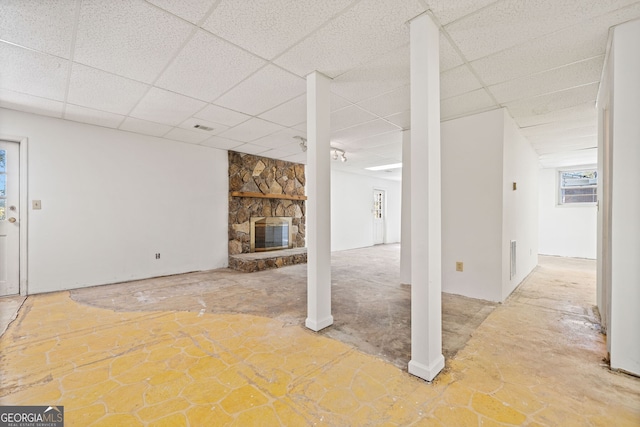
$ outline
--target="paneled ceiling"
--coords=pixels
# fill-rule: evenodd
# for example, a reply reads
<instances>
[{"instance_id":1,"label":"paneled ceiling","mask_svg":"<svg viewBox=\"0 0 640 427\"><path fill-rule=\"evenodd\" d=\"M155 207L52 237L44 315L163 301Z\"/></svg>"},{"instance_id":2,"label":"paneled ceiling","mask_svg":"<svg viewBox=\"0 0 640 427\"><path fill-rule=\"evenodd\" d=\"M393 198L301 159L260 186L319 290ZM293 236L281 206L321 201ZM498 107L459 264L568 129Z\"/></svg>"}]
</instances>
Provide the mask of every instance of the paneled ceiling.
<instances>
[{"instance_id":1,"label":"paneled ceiling","mask_svg":"<svg viewBox=\"0 0 640 427\"><path fill-rule=\"evenodd\" d=\"M108 0L1 0L0 7L0 103L2 107L206 146L301 162L307 161L296 136L306 136L305 76L315 69L332 78L332 146L345 150L348 162L331 162L335 168L398 180L400 171L367 172L365 167L401 162L401 130L410 128L409 33L407 21L429 9L441 27L440 54L442 121L505 106L539 154L542 166L594 163L597 141L595 104L610 27L640 17L640 0ZM197 124L214 130L196 129Z\"/></svg>"}]
</instances>

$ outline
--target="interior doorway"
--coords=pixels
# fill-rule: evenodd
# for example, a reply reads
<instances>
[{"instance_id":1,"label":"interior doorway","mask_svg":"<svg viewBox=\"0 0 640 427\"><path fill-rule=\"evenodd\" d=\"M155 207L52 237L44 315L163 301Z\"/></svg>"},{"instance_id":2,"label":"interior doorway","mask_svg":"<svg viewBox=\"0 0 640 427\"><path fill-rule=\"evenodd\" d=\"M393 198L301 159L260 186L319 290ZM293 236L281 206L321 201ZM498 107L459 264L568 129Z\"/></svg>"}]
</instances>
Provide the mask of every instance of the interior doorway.
<instances>
[{"instance_id":1,"label":"interior doorway","mask_svg":"<svg viewBox=\"0 0 640 427\"><path fill-rule=\"evenodd\" d=\"M385 243L386 217L386 194L385 190L374 189L373 192L373 244L376 245Z\"/></svg>"},{"instance_id":2,"label":"interior doorway","mask_svg":"<svg viewBox=\"0 0 640 427\"><path fill-rule=\"evenodd\" d=\"M19 143L1 140L0 145L0 296L13 295L20 293L20 228L21 224L20 209L20 148Z\"/></svg>"}]
</instances>

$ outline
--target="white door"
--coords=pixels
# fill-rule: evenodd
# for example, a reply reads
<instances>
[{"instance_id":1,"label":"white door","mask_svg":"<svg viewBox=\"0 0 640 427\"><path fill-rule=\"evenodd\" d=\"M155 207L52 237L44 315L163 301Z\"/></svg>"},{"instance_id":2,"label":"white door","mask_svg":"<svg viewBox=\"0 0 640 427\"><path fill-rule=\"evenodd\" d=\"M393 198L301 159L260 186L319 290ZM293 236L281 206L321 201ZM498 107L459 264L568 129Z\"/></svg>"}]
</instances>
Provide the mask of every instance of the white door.
<instances>
[{"instance_id":1,"label":"white door","mask_svg":"<svg viewBox=\"0 0 640 427\"><path fill-rule=\"evenodd\" d=\"M385 219L386 215L385 208L385 190L374 190L373 195L373 241L374 245L380 244L384 244L385 224Z\"/></svg>"},{"instance_id":2,"label":"white door","mask_svg":"<svg viewBox=\"0 0 640 427\"><path fill-rule=\"evenodd\" d=\"M10 295L19 293L19 250L20 236L19 229L20 225L19 206L19 144L0 140L0 296Z\"/></svg>"}]
</instances>

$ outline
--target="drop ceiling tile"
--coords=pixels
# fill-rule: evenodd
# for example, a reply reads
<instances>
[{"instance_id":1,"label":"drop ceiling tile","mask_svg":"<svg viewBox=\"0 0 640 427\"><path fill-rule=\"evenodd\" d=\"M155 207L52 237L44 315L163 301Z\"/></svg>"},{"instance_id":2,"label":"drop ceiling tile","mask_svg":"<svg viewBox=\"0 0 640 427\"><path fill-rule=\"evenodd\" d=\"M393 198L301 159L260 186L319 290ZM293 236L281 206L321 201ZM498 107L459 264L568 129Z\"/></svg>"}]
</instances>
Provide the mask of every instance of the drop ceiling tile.
<instances>
[{"instance_id":1,"label":"drop ceiling tile","mask_svg":"<svg viewBox=\"0 0 640 427\"><path fill-rule=\"evenodd\" d=\"M331 134L331 141L347 143L350 141L361 140L376 135L399 130L398 127L381 119L378 119L336 132Z\"/></svg>"},{"instance_id":2,"label":"drop ceiling tile","mask_svg":"<svg viewBox=\"0 0 640 427\"><path fill-rule=\"evenodd\" d=\"M74 57L75 61L140 81L151 83L156 78L192 32L193 26L177 17L144 2L138 1L119 1L85 0L82 3Z\"/></svg>"},{"instance_id":3,"label":"drop ceiling tile","mask_svg":"<svg viewBox=\"0 0 640 427\"><path fill-rule=\"evenodd\" d=\"M558 122L552 122L526 127L521 127L521 132L525 137L529 138L546 135L552 135L563 130L574 129L597 125L597 118L595 114L594 115L581 118L572 119L568 119Z\"/></svg>"},{"instance_id":4,"label":"drop ceiling tile","mask_svg":"<svg viewBox=\"0 0 640 427\"><path fill-rule=\"evenodd\" d=\"M335 94L336 93L331 93L330 98L330 107L331 111L334 111L351 105L353 104L340 96Z\"/></svg>"},{"instance_id":5,"label":"drop ceiling tile","mask_svg":"<svg viewBox=\"0 0 640 427\"><path fill-rule=\"evenodd\" d=\"M301 149L299 142L295 142L287 145L281 146L277 148L278 150L286 152L290 155L293 154L301 153L305 152Z\"/></svg>"},{"instance_id":6,"label":"drop ceiling tile","mask_svg":"<svg viewBox=\"0 0 640 427\"><path fill-rule=\"evenodd\" d=\"M555 153L539 156L539 162L542 168L554 168L587 165L592 165L597 163L597 149L586 149L582 150L562 153Z\"/></svg>"},{"instance_id":7,"label":"drop ceiling tile","mask_svg":"<svg viewBox=\"0 0 640 427\"><path fill-rule=\"evenodd\" d=\"M76 63L72 67L67 101L74 104L118 114L128 114L150 87L146 84L112 74Z\"/></svg>"},{"instance_id":8,"label":"drop ceiling tile","mask_svg":"<svg viewBox=\"0 0 640 427\"><path fill-rule=\"evenodd\" d=\"M285 146L294 145L300 150L300 140L294 137L298 136L307 138L304 132L303 132L292 129L284 129L253 141L252 144L263 146L272 149L280 149Z\"/></svg>"},{"instance_id":9,"label":"drop ceiling tile","mask_svg":"<svg viewBox=\"0 0 640 427\"><path fill-rule=\"evenodd\" d=\"M266 157L274 159L279 159L283 160L288 157L292 155L292 153L290 152L277 149L273 149L260 153L260 156Z\"/></svg>"},{"instance_id":10,"label":"drop ceiling tile","mask_svg":"<svg viewBox=\"0 0 640 427\"><path fill-rule=\"evenodd\" d=\"M453 97L441 100L441 120L447 120L470 114L489 110L498 107L484 89L477 89L477 90Z\"/></svg>"},{"instance_id":11,"label":"drop ceiling tile","mask_svg":"<svg viewBox=\"0 0 640 427\"><path fill-rule=\"evenodd\" d=\"M307 0L289 0L250 2L231 0L223 0L204 24L203 28L252 52L265 58L271 59L291 46L323 24L329 19L354 2L353 0L331 0L327 1Z\"/></svg>"},{"instance_id":12,"label":"drop ceiling tile","mask_svg":"<svg viewBox=\"0 0 640 427\"><path fill-rule=\"evenodd\" d=\"M332 81L331 91L354 103L364 100L395 89L410 84L409 53L409 46L405 45L369 62L351 70L339 76Z\"/></svg>"},{"instance_id":13,"label":"drop ceiling tile","mask_svg":"<svg viewBox=\"0 0 640 427\"><path fill-rule=\"evenodd\" d=\"M251 118L251 116L245 114L212 104L209 104L203 109L195 114L194 117L203 119L209 121L222 124L230 127L235 126Z\"/></svg>"},{"instance_id":14,"label":"drop ceiling tile","mask_svg":"<svg viewBox=\"0 0 640 427\"><path fill-rule=\"evenodd\" d=\"M109 112L101 111L84 107L71 104L66 104L65 110L63 118L79 122L100 126L112 128L117 128L124 119L124 115L114 114Z\"/></svg>"},{"instance_id":15,"label":"drop ceiling tile","mask_svg":"<svg viewBox=\"0 0 640 427\"><path fill-rule=\"evenodd\" d=\"M213 136L201 143L201 145L210 147L215 148L226 150L232 149L239 146L244 144L242 142L231 140L223 138L217 136Z\"/></svg>"},{"instance_id":16,"label":"drop ceiling tile","mask_svg":"<svg viewBox=\"0 0 640 427\"><path fill-rule=\"evenodd\" d=\"M523 117L534 116L583 104L592 101L594 105L597 94L599 83L595 83L532 98L510 102L503 105L508 108L512 117L516 118Z\"/></svg>"},{"instance_id":17,"label":"drop ceiling tile","mask_svg":"<svg viewBox=\"0 0 640 427\"><path fill-rule=\"evenodd\" d=\"M167 133L162 137L174 140L189 143L198 144L202 142L211 137L211 135L208 135L201 132L197 132L181 128L174 128Z\"/></svg>"},{"instance_id":18,"label":"drop ceiling tile","mask_svg":"<svg viewBox=\"0 0 640 427\"><path fill-rule=\"evenodd\" d=\"M481 88L482 86L476 77L470 70L467 65L463 65L441 73L440 76L440 95L442 100L450 97L455 96Z\"/></svg>"},{"instance_id":19,"label":"drop ceiling tile","mask_svg":"<svg viewBox=\"0 0 640 427\"><path fill-rule=\"evenodd\" d=\"M154 122L167 124L175 127L207 105L201 101L161 89L153 87L141 100L130 114L131 116L142 119Z\"/></svg>"},{"instance_id":20,"label":"drop ceiling tile","mask_svg":"<svg viewBox=\"0 0 640 427\"><path fill-rule=\"evenodd\" d=\"M260 115L260 118L288 127L298 124L306 120L306 94L302 95L276 107Z\"/></svg>"},{"instance_id":21,"label":"drop ceiling tile","mask_svg":"<svg viewBox=\"0 0 640 427\"><path fill-rule=\"evenodd\" d=\"M464 62L457 52L453 47L447 37L440 31L439 44L439 64L440 72L446 71L450 69L454 68L460 65L464 64Z\"/></svg>"},{"instance_id":22,"label":"drop ceiling tile","mask_svg":"<svg viewBox=\"0 0 640 427\"><path fill-rule=\"evenodd\" d=\"M272 65L268 65L216 100L215 103L224 107L243 112L253 115L257 115L302 94L306 92L306 85L305 80L301 78Z\"/></svg>"},{"instance_id":23,"label":"drop ceiling tile","mask_svg":"<svg viewBox=\"0 0 640 427\"><path fill-rule=\"evenodd\" d=\"M377 119L377 117L357 106L353 105L343 109L332 112L330 117L331 131L334 132L366 122Z\"/></svg>"},{"instance_id":24,"label":"drop ceiling tile","mask_svg":"<svg viewBox=\"0 0 640 427\"><path fill-rule=\"evenodd\" d=\"M529 136L527 138L532 144L551 140L558 143L579 138L589 137L593 138L597 141L598 132L597 123L592 123L591 125L568 129L558 129L557 131L548 133Z\"/></svg>"},{"instance_id":25,"label":"drop ceiling tile","mask_svg":"<svg viewBox=\"0 0 640 427\"><path fill-rule=\"evenodd\" d=\"M12 0L0 2L0 38L15 44L68 59L69 58L74 25L75 9L78 2L49 0L27 1Z\"/></svg>"},{"instance_id":26,"label":"drop ceiling tile","mask_svg":"<svg viewBox=\"0 0 640 427\"><path fill-rule=\"evenodd\" d=\"M306 127L306 122L302 122L304 123L301 123L290 128L301 131L306 133L307 125Z\"/></svg>"},{"instance_id":27,"label":"drop ceiling tile","mask_svg":"<svg viewBox=\"0 0 640 427\"><path fill-rule=\"evenodd\" d=\"M405 86L395 90L367 100L358 103L359 106L381 117L383 117L402 112L410 109L410 86Z\"/></svg>"},{"instance_id":28,"label":"drop ceiling tile","mask_svg":"<svg viewBox=\"0 0 640 427\"><path fill-rule=\"evenodd\" d=\"M0 89L0 107L10 109L47 116L62 118L63 103L22 93L15 92L8 90Z\"/></svg>"},{"instance_id":29,"label":"drop ceiling tile","mask_svg":"<svg viewBox=\"0 0 640 427\"><path fill-rule=\"evenodd\" d=\"M302 164L307 164L307 158L306 153L300 153L285 157L282 159L291 162Z\"/></svg>"},{"instance_id":30,"label":"drop ceiling tile","mask_svg":"<svg viewBox=\"0 0 640 427\"><path fill-rule=\"evenodd\" d=\"M527 98L554 92L599 81L604 61L604 56L597 57L578 62L537 74L513 80L488 87L499 103L504 103L520 99Z\"/></svg>"},{"instance_id":31,"label":"drop ceiling tile","mask_svg":"<svg viewBox=\"0 0 640 427\"><path fill-rule=\"evenodd\" d=\"M396 128L392 131L373 135L363 138L355 140L345 141L342 148L348 151L357 151L368 150L375 147L387 146L390 144L402 144L402 132Z\"/></svg>"},{"instance_id":32,"label":"drop ceiling tile","mask_svg":"<svg viewBox=\"0 0 640 427\"><path fill-rule=\"evenodd\" d=\"M385 121L386 120L404 129L408 129L411 127L410 118L410 110L395 114L385 117Z\"/></svg>"},{"instance_id":33,"label":"drop ceiling tile","mask_svg":"<svg viewBox=\"0 0 640 427\"><path fill-rule=\"evenodd\" d=\"M238 48L227 42L200 29L185 46L160 77L156 83L157 86L209 102L221 95L266 64L266 62Z\"/></svg>"},{"instance_id":34,"label":"drop ceiling tile","mask_svg":"<svg viewBox=\"0 0 640 427\"><path fill-rule=\"evenodd\" d=\"M237 140L243 142L249 142L284 129L282 126L257 118L253 118L220 134L221 137Z\"/></svg>"},{"instance_id":35,"label":"drop ceiling tile","mask_svg":"<svg viewBox=\"0 0 640 427\"><path fill-rule=\"evenodd\" d=\"M276 63L301 76L305 76L315 69L332 78L408 43L409 39L409 31L405 23L425 10L418 0L408 0L400 2L393 0L363 0L276 59Z\"/></svg>"},{"instance_id":36,"label":"drop ceiling tile","mask_svg":"<svg viewBox=\"0 0 640 427\"><path fill-rule=\"evenodd\" d=\"M0 76L0 88L32 95L59 101L64 101L69 61L48 55L39 53L8 44L0 42Z\"/></svg>"},{"instance_id":37,"label":"drop ceiling tile","mask_svg":"<svg viewBox=\"0 0 640 427\"><path fill-rule=\"evenodd\" d=\"M541 155L550 153L567 152L577 150L582 150L597 147L597 136L587 136L583 137L568 140L560 141L551 140L532 143L534 150Z\"/></svg>"},{"instance_id":38,"label":"drop ceiling tile","mask_svg":"<svg viewBox=\"0 0 640 427\"><path fill-rule=\"evenodd\" d=\"M241 145L234 148L234 151L242 153L251 154L259 154L269 150L270 149L260 146L255 145L248 143L246 143Z\"/></svg>"},{"instance_id":39,"label":"drop ceiling tile","mask_svg":"<svg viewBox=\"0 0 640 427\"><path fill-rule=\"evenodd\" d=\"M589 119L597 123L597 111L592 100L582 104L564 109L552 111L548 113L537 115L520 117L514 120L523 128L549 123L559 123L576 120Z\"/></svg>"},{"instance_id":40,"label":"drop ceiling tile","mask_svg":"<svg viewBox=\"0 0 640 427\"><path fill-rule=\"evenodd\" d=\"M149 2L163 9L192 23L197 24L200 20L204 18L209 10L216 1L210 0L191 0L187 1L165 0L146 0Z\"/></svg>"},{"instance_id":41,"label":"drop ceiling tile","mask_svg":"<svg viewBox=\"0 0 640 427\"><path fill-rule=\"evenodd\" d=\"M152 122L131 117L127 117L124 122L120 125L119 129L123 130L147 135L156 136L161 136L165 134L171 130L171 126L166 125Z\"/></svg>"},{"instance_id":42,"label":"drop ceiling tile","mask_svg":"<svg viewBox=\"0 0 640 427\"><path fill-rule=\"evenodd\" d=\"M230 128L226 126L219 123L212 122L194 117L192 117L187 119L179 125L179 128L185 129L194 132L200 133L207 136L207 138L220 133ZM197 125L213 128L213 130L208 130L196 128Z\"/></svg>"},{"instance_id":43,"label":"drop ceiling tile","mask_svg":"<svg viewBox=\"0 0 640 427\"><path fill-rule=\"evenodd\" d=\"M573 2L541 0L524 2L520 0L504 0L492 4L477 12L444 27L468 60L474 60L567 28L632 3L637 0L613 0L609 1L589 0L578 6Z\"/></svg>"},{"instance_id":44,"label":"drop ceiling tile","mask_svg":"<svg viewBox=\"0 0 640 427\"><path fill-rule=\"evenodd\" d=\"M486 84L490 85L525 76L605 54L609 28L621 22L640 17L640 2L628 7L542 37L532 41L508 49L472 62L472 66Z\"/></svg>"},{"instance_id":45,"label":"drop ceiling tile","mask_svg":"<svg viewBox=\"0 0 640 427\"><path fill-rule=\"evenodd\" d=\"M426 0L426 2L429 6L429 8L437 18L441 25L445 25L474 12L488 5L497 1L498 0L457 0L453 1L449 0Z\"/></svg>"}]
</instances>

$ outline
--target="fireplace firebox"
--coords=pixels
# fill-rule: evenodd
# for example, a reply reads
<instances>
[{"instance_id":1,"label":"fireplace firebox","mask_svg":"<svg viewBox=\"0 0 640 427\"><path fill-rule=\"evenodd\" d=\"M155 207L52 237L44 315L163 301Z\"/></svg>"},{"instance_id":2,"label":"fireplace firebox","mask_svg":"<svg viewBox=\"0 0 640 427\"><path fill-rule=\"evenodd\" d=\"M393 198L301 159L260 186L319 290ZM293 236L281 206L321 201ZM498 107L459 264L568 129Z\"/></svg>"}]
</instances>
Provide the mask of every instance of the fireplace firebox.
<instances>
[{"instance_id":1,"label":"fireplace firebox","mask_svg":"<svg viewBox=\"0 0 640 427\"><path fill-rule=\"evenodd\" d=\"M292 217L252 217L250 220L250 252L261 252L275 250L293 248L292 230Z\"/></svg>"}]
</instances>

